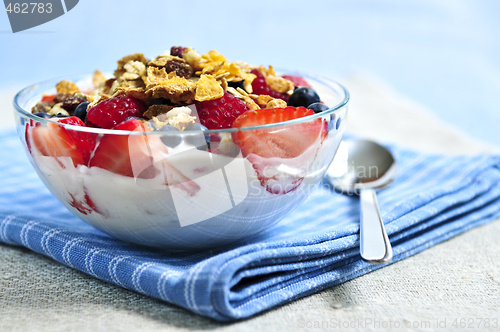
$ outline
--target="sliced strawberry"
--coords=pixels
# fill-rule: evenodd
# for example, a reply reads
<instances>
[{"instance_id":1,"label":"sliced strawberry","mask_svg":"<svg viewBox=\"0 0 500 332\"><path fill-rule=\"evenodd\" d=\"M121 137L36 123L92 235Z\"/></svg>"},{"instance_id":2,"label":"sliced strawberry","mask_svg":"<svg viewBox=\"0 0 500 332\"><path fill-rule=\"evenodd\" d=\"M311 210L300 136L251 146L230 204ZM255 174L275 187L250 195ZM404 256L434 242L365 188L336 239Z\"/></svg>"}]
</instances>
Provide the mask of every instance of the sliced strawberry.
<instances>
[{"instance_id":1,"label":"sliced strawberry","mask_svg":"<svg viewBox=\"0 0 500 332\"><path fill-rule=\"evenodd\" d=\"M146 179L154 178L161 172L164 179L164 184L174 186L186 191L189 195L193 195L200 190L199 186L184 175L170 163L166 157L168 150L158 136L138 135L105 134L101 139L89 164L90 167L96 166L110 171L116 174L132 177ZM145 132L146 129L141 121L135 118L132 118L123 122L112 128L114 130L119 130L135 132Z\"/></svg>"},{"instance_id":2,"label":"sliced strawberry","mask_svg":"<svg viewBox=\"0 0 500 332\"><path fill-rule=\"evenodd\" d=\"M303 77L296 75L283 75L282 77L293 82L294 86L299 87L311 87L308 83Z\"/></svg>"},{"instance_id":3,"label":"sliced strawberry","mask_svg":"<svg viewBox=\"0 0 500 332\"><path fill-rule=\"evenodd\" d=\"M263 129L241 130L232 134L233 140L241 149L243 155L251 162L261 184L269 192L275 194L285 194L298 188L309 171L316 156L317 152L327 133L327 123L321 119L315 119L296 124L291 124ZM238 117L232 127L242 128L286 121L304 117L315 114L314 112L303 107L287 107L274 109L263 109L255 111L249 111Z\"/></svg>"},{"instance_id":4,"label":"sliced strawberry","mask_svg":"<svg viewBox=\"0 0 500 332\"><path fill-rule=\"evenodd\" d=\"M78 149L76 143L64 128L56 123L47 123L47 126L37 126L31 129L31 143L28 145L32 148L35 147L42 155L55 157L63 168L64 167L63 163L57 158L62 157L70 157L72 160L75 167L78 165L85 163L82 153Z\"/></svg>"},{"instance_id":5,"label":"sliced strawberry","mask_svg":"<svg viewBox=\"0 0 500 332\"><path fill-rule=\"evenodd\" d=\"M244 130L232 133L233 141L240 146L244 157L252 153L265 158L277 157L282 158L294 158L302 154L304 151L317 142L319 137L321 137L321 143L327 135L322 119L317 119L310 121L304 121L303 123L286 125L264 129ZM301 107L285 107L287 108L264 109L246 112L238 117L233 123L233 127L238 128L256 126L287 121L315 114L314 111Z\"/></svg>"},{"instance_id":6,"label":"sliced strawberry","mask_svg":"<svg viewBox=\"0 0 500 332\"><path fill-rule=\"evenodd\" d=\"M84 164L87 165L90 159L90 157L95 148L98 136L97 134L88 132L79 131L70 127L63 128L67 131L68 135L72 137L77 148L82 154L84 160ZM75 126L86 127L86 126L81 119L75 116L65 118L61 118L57 120L58 122Z\"/></svg>"},{"instance_id":7,"label":"sliced strawberry","mask_svg":"<svg viewBox=\"0 0 500 332\"><path fill-rule=\"evenodd\" d=\"M96 166L124 176L146 178L152 178L156 175L158 171L153 165L153 158L151 154L152 147L150 143L157 137L148 137L147 135L109 134L105 134L100 141L89 164L90 167ZM134 117L119 124L112 128L114 130L119 130L135 132L145 132L146 130L142 122Z\"/></svg>"},{"instance_id":8,"label":"sliced strawberry","mask_svg":"<svg viewBox=\"0 0 500 332\"><path fill-rule=\"evenodd\" d=\"M27 122L25 125L25 138L27 147L30 154L32 153L31 145L30 134L29 136L30 130L30 124Z\"/></svg>"}]
</instances>

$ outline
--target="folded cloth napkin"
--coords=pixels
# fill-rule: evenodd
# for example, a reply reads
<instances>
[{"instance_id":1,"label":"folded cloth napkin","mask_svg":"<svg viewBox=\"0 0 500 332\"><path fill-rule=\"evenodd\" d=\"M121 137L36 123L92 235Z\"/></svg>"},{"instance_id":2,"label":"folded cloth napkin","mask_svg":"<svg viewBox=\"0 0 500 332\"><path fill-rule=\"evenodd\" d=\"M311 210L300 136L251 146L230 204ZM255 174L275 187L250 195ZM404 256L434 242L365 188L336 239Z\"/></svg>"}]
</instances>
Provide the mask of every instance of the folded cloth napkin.
<instances>
[{"instance_id":1,"label":"folded cloth napkin","mask_svg":"<svg viewBox=\"0 0 500 332\"><path fill-rule=\"evenodd\" d=\"M47 190L28 161L17 135L12 131L0 133L0 242L23 246L103 280L180 306L199 314L221 321L241 319L351 279L383 266L364 263L359 256L359 201L357 197L344 196L334 193L326 186L321 186L292 214L267 231L240 244L216 250L186 253L169 253L137 247L112 238L89 226L66 210ZM379 204L394 251L394 262L405 258L470 229L500 217L500 156L488 155L472 156L445 156L421 154L390 146L398 162L399 176L393 185L379 193Z\"/></svg>"}]
</instances>

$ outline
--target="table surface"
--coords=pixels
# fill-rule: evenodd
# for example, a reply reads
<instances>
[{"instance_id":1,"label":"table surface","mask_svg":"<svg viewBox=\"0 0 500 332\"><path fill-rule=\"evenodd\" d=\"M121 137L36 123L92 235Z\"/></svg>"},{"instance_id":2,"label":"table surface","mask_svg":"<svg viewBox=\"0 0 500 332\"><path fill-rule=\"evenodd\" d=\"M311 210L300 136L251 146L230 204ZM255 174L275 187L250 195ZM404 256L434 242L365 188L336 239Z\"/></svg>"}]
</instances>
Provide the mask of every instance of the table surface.
<instances>
[{"instance_id":1,"label":"table surface","mask_svg":"<svg viewBox=\"0 0 500 332\"><path fill-rule=\"evenodd\" d=\"M459 324L479 324L481 329L498 330L500 294L500 220L472 230L407 259L334 287L274 309L242 322L223 324L195 315L185 310L103 282L25 249L0 244L0 329L11 331L63 331L76 330L109 331L132 330L150 331L187 330L273 331L277 330L298 331L336 328L349 325L349 330L377 330L392 327L397 330L406 330L400 327L410 326L414 330L454 329L471 331L466 327L461 329ZM384 83L360 75L343 80L353 95L348 117L350 132L387 142L395 142L418 150L440 153L469 154L485 152L498 152L498 148L483 143L444 123L423 106L399 94ZM0 105L2 114L11 98L4 93Z\"/></svg>"}]
</instances>

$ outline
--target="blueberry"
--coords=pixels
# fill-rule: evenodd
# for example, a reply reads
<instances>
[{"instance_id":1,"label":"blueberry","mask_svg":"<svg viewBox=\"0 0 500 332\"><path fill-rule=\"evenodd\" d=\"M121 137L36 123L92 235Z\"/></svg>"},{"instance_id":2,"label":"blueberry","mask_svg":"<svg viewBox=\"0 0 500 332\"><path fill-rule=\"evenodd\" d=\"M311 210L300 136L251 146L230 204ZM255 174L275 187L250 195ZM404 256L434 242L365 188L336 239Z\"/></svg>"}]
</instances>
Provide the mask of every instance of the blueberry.
<instances>
[{"instance_id":1,"label":"blueberry","mask_svg":"<svg viewBox=\"0 0 500 332\"><path fill-rule=\"evenodd\" d=\"M32 114L41 118L51 118L51 115L47 114L49 113L41 112L39 112Z\"/></svg>"},{"instance_id":2,"label":"blueberry","mask_svg":"<svg viewBox=\"0 0 500 332\"><path fill-rule=\"evenodd\" d=\"M185 142L194 146L195 146L200 149L204 150L207 148L207 144L210 140L210 136L208 135L203 135L200 133L194 133L192 134L187 134L185 137ZM186 131L199 131L203 132L208 130L206 127L198 123L191 123L183 130Z\"/></svg>"},{"instance_id":3,"label":"blueberry","mask_svg":"<svg viewBox=\"0 0 500 332\"><path fill-rule=\"evenodd\" d=\"M318 94L311 88L307 87L303 87L296 89L293 93L289 98L288 102L288 106L292 106L297 107L301 106L306 107L314 103L320 102L320 98Z\"/></svg>"},{"instance_id":4,"label":"blueberry","mask_svg":"<svg viewBox=\"0 0 500 332\"><path fill-rule=\"evenodd\" d=\"M338 118L337 122L336 120L336 129L338 130L341 124L341 118Z\"/></svg>"},{"instance_id":5,"label":"blueberry","mask_svg":"<svg viewBox=\"0 0 500 332\"><path fill-rule=\"evenodd\" d=\"M174 134L179 132L179 130L173 126L169 124L167 124L159 129L159 131L164 132L171 133L174 135L165 135L161 137L161 141L166 145L173 148L180 144L182 139L179 135Z\"/></svg>"},{"instance_id":6,"label":"blueberry","mask_svg":"<svg viewBox=\"0 0 500 332\"><path fill-rule=\"evenodd\" d=\"M323 104L319 102L315 102L317 103L310 104L307 108L312 110L316 113L320 113L329 109L329 107L324 104Z\"/></svg>"},{"instance_id":7,"label":"blueberry","mask_svg":"<svg viewBox=\"0 0 500 332\"><path fill-rule=\"evenodd\" d=\"M197 123L191 123L183 130L188 131L207 131L208 129L208 128L201 124Z\"/></svg>"},{"instance_id":8,"label":"blueberry","mask_svg":"<svg viewBox=\"0 0 500 332\"><path fill-rule=\"evenodd\" d=\"M59 113L58 114L51 116L54 118L65 118L70 116L65 114Z\"/></svg>"},{"instance_id":9,"label":"blueberry","mask_svg":"<svg viewBox=\"0 0 500 332\"><path fill-rule=\"evenodd\" d=\"M85 122L87 112L87 108L90 103L88 102L82 102L84 103L80 103L75 109L74 112L74 116L78 117L79 118L84 122Z\"/></svg>"}]
</instances>

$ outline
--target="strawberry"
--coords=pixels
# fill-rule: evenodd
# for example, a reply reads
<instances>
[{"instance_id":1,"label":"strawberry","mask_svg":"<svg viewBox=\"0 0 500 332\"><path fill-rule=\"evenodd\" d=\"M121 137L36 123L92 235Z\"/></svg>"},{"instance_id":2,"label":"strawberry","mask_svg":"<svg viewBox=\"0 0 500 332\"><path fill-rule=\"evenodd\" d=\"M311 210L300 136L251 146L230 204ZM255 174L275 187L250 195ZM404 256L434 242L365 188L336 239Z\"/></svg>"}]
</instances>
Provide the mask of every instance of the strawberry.
<instances>
[{"instance_id":1,"label":"strawberry","mask_svg":"<svg viewBox=\"0 0 500 332\"><path fill-rule=\"evenodd\" d=\"M156 175L158 170L153 165L153 158L149 151L154 150L157 146L153 147L151 143L158 141L161 143L157 137L149 137L145 135L111 134L105 134L100 141L89 164L90 167L96 166L124 176L146 178L152 178ZM134 132L145 132L146 130L142 122L136 118L132 118L124 121L112 128L114 130L120 130Z\"/></svg>"},{"instance_id":2,"label":"strawberry","mask_svg":"<svg viewBox=\"0 0 500 332\"><path fill-rule=\"evenodd\" d=\"M36 126L31 129L31 135L27 134L30 139L30 144L27 144L31 150L34 146L43 156L51 156L56 158L61 167L65 167L59 158L60 157L70 157L72 160L75 167L81 164L85 164L84 158L82 154L78 149L76 144L72 137L68 133L66 129L56 123L51 122L44 126Z\"/></svg>"},{"instance_id":3,"label":"strawberry","mask_svg":"<svg viewBox=\"0 0 500 332\"><path fill-rule=\"evenodd\" d=\"M68 134L73 140L77 148L82 154L84 160L84 164L87 165L90 159L90 157L95 148L98 135L94 133L86 132L75 130L70 127L64 127ZM79 118L75 116L70 117L57 119L57 122L71 125L76 126L87 127Z\"/></svg>"},{"instance_id":4,"label":"strawberry","mask_svg":"<svg viewBox=\"0 0 500 332\"><path fill-rule=\"evenodd\" d=\"M261 184L269 192L275 194L285 194L298 188L310 168L318 150L327 133L327 123L320 118L300 123L260 129L242 130L232 133L233 141L241 148L242 154L251 162ZM287 108L264 109L253 111L249 111L239 116L234 122L233 127L240 128L281 122L296 119L315 114L314 111L301 107L285 107Z\"/></svg>"},{"instance_id":5,"label":"strawberry","mask_svg":"<svg viewBox=\"0 0 500 332\"><path fill-rule=\"evenodd\" d=\"M265 129L245 130L232 133L233 141L240 146L244 156L253 153L265 158L277 157L282 158L295 158L301 154L318 140L321 135L321 143L326 136L327 132L321 119L317 119L312 121L306 121L302 123ZM314 111L301 107L288 107L284 108L264 109L246 112L238 117L233 123L233 127L238 128L263 125L291 120L315 114Z\"/></svg>"},{"instance_id":6,"label":"strawberry","mask_svg":"<svg viewBox=\"0 0 500 332\"><path fill-rule=\"evenodd\" d=\"M89 164L90 167L96 166L110 171L116 174L138 178L149 179L155 177L158 173L163 172L163 176L165 181L164 185L171 185L186 191L189 195L193 195L200 190L199 186L185 176L168 161L165 157L169 152L158 136L137 135L106 134L101 139ZM134 117L119 124L111 129L118 130L140 132L145 132L146 130L142 122Z\"/></svg>"}]
</instances>

